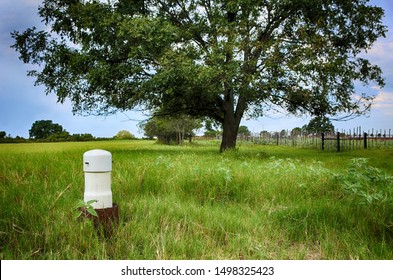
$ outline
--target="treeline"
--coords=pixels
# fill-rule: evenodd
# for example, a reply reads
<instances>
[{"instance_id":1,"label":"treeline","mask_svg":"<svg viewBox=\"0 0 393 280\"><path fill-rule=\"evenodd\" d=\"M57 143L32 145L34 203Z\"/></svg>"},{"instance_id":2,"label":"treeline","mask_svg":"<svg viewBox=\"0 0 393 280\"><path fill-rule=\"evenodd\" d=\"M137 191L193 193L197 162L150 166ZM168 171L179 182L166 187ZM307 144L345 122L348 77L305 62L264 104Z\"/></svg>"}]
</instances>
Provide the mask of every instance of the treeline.
<instances>
[{"instance_id":1,"label":"treeline","mask_svg":"<svg viewBox=\"0 0 393 280\"><path fill-rule=\"evenodd\" d=\"M24 138L19 136L13 137L9 135L4 131L0 131L0 143L18 143L41 142L72 142L95 141L115 140L132 139L136 139L129 131L123 130L116 134L115 136L107 138L103 137L94 137L91 133L75 134L71 134L63 128L60 124L54 123L50 120L41 120L33 123L32 127L29 131L29 138Z\"/></svg>"},{"instance_id":2,"label":"treeline","mask_svg":"<svg viewBox=\"0 0 393 280\"><path fill-rule=\"evenodd\" d=\"M221 127L210 120L204 120L191 117L187 115L180 115L176 117L157 114L153 117L139 124L140 129L144 131L144 136L148 139L156 139L163 144L169 144L182 145L187 138L190 143L192 138L196 136L196 132L204 127L203 139L220 139L222 134ZM79 134L70 134L59 124L54 123L50 120L41 120L33 123L29 133L29 138L27 139L18 136L14 138L7 136L6 131L0 131L0 142L11 143L38 142L96 141L105 140L122 139L126 140L137 139L129 131L125 130L120 131L115 136L107 138L98 138L89 133ZM246 141L254 141L258 138L260 142L272 139L296 137L303 135L310 136L308 135L322 132L329 133L334 133L335 129L330 120L324 117L317 117L312 119L309 123L301 128L297 127L290 131L286 130L279 132L274 132L262 131L259 133L253 133L245 126L239 126L237 140Z\"/></svg>"},{"instance_id":3,"label":"treeline","mask_svg":"<svg viewBox=\"0 0 393 280\"><path fill-rule=\"evenodd\" d=\"M100 141L113 139L115 138L102 138L94 137L93 135L89 134L73 134L65 137L65 135L51 135L50 137L43 139L34 139L26 138L18 136L14 137L9 136L9 135L4 137L0 137L0 143L21 143L42 142L70 142L91 141ZM0 133L4 132L5 131L1 131Z\"/></svg>"}]
</instances>

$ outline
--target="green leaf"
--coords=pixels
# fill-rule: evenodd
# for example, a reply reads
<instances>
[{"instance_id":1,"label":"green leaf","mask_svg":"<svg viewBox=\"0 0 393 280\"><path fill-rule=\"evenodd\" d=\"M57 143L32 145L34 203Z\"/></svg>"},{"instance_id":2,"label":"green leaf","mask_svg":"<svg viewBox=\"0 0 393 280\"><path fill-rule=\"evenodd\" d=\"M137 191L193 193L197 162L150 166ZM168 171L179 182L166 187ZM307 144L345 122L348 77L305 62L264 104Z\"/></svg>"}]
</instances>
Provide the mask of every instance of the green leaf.
<instances>
[{"instance_id":1,"label":"green leaf","mask_svg":"<svg viewBox=\"0 0 393 280\"><path fill-rule=\"evenodd\" d=\"M73 217L76 221L82 214L82 212L80 211L75 211L73 215Z\"/></svg>"},{"instance_id":2,"label":"green leaf","mask_svg":"<svg viewBox=\"0 0 393 280\"><path fill-rule=\"evenodd\" d=\"M97 202L97 200L91 200L85 203L87 205L91 205L93 203Z\"/></svg>"},{"instance_id":3,"label":"green leaf","mask_svg":"<svg viewBox=\"0 0 393 280\"><path fill-rule=\"evenodd\" d=\"M87 207L86 210L92 215L96 217L98 217L98 215L94 208L90 207Z\"/></svg>"},{"instance_id":4,"label":"green leaf","mask_svg":"<svg viewBox=\"0 0 393 280\"><path fill-rule=\"evenodd\" d=\"M85 207L86 205L86 203L82 200L78 200L77 204L75 205L75 209L82 208L80 207Z\"/></svg>"}]
</instances>

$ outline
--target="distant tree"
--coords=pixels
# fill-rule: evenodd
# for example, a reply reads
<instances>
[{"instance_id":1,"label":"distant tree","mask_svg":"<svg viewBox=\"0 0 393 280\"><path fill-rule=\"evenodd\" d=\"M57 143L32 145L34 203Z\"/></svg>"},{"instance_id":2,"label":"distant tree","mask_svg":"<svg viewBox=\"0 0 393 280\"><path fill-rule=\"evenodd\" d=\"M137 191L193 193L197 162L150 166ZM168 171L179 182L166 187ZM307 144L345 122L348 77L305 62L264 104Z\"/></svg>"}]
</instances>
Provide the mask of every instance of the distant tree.
<instances>
[{"instance_id":1,"label":"distant tree","mask_svg":"<svg viewBox=\"0 0 393 280\"><path fill-rule=\"evenodd\" d=\"M62 130L64 131L54 133L48 136L46 139L47 140L51 142L55 142L68 141L72 140L70 135L68 131Z\"/></svg>"},{"instance_id":2,"label":"distant tree","mask_svg":"<svg viewBox=\"0 0 393 280\"><path fill-rule=\"evenodd\" d=\"M202 127L202 122L199 120L189 116L184 115L182 116L173 117L165 116L156 116L151 118L147 121L141 124L141 126L144 131L145 136L152 138L157 137L159 141L165 144L175 143L180 145L183 144L185 137L189 137L190 141L194 133L193 131Z\"/></svg>"},{"instance_id":3,"label":"distant tree","mask_svg":"<svg viewBox=\"0 0 393 280\"><path fill-rule=\"evenodd\" d=\"M69 141L75 141L79 142L84 141L94 141L95 139L95 138L92 134L86 133L84 134L72 134L69 139Z\"/></svg>"},{"instance_id":4,"label":"distant tree","mask_svg":"<svg viewBox=\"0 0 393 280\"><path fill-rule=\"evenodd\" d=\"M268 138L271 137L271 133L269 133L269 132L265 130L260 132L260 136L264 138Z\"/></svg>"},{"instance_id":5,"label":"distant tree","mask_svg":"<svg viewBox=\"0 0 393 280\"><path fill-rule=\"evenodd\" d=\"M218 125L213 121L209 119L208 119L206 120L205 121L205 128L204 137L212 139L214 139L221 134L221 131Z\"/></svg>"},{"instance_id":6,"label":"distant tree","mask_svg":"<svg viewBox=\"0 0 393 280\"><path fill-rule=\"evenodd\" d=\"M292 129L291 133L291 137L296 137L302 134L302 129L300 127L296 127Z\"/></svg>"},{"instance_id":7,"label":"distant tree","mask_svg":"<svg viewBox=\"0 0 393 280\"><path fill-rule=\"evenodd\" d=\"M141 131L143 131L145 137L146 137L149 139L153 139L158 136L156 136L159 128L158 129L159 124L157 119L150 118L149 120L139 123L139 127Z\"/></svg>"},{"instance_id":8,"label":"distant tree","mask_svg":"<svg viewBox=\"0 0 393 280\"><path fill-rule=\"evenodd\" d=\"M56 134L64 132L63 128L60 124L54 123L50 120L41 120L39 121L35 121L32 125L31 129L29 131L29 135L31 139L46 139L50 136Z\"/></svg>"},{"instance_id":9,"label":"distant tree","mask_svg":"<svg viewBox=\"0 0 393 280\"><path fill-rule=\"evenodd\" d=\"M205 137L209 139L216 139L221 133L220 131L216 130L205 130L204 134L204 138Z\"/></svg>"},{"instance_id":10,"label":"distant tree","mask_svg":"<svg viewBox=\"0 0 393 280\"><path fill-rule=\"evenodd\" d=\"M329 118L323 116L321 117L316 117L310 120L309 124L304 127L304 128L307 132L308 133L320 133L325 132L323 133L330 132L334 132L334 127Z\"/></svg>"},{"instance_id":11,"label":"distant tree","mask_svg":"<svg viewBox=\"0 0 393 280\"><path fill-rule=\"evenodd\" d=\"M124 140L128 140L135 139L135 136L130 132L126 130L122 130L118 132L114 137L115 139Z\"/></svg>"},{"instance_id":12,"label":"distant tree","mask_svg":"<svg viewBox=\"0 0 393 280\"><path fill-rule=\"evenodd\" d=\"M172 142L176 141L176 133L171 127L169 119L165 118L152 117L141 125L144 131L144 135L149 138L152 139L156 137L159 141L160 142L165 144L169 144Z\"/></svg>"},{"instance_id":13,"label":"distant tree","mask_svg":"<svg viewBox=\"0 0 393 280\"><path fill-rule=\"evenodd\" d=\"M0 139L4 139L6 136L6 132L4 131L0 131Z\"/></svg>"},{"instance_id":14,"label":"distant tree","mask_svg":"<svg viewBox=\"0 0 393 280\"><path fill-rule=\"evenodd\" d=\"M244 139L250 136L251 135L251 131L247 128L249 127L242 125L244 126L239 126L238 132L238 136L242 139Z\"/></svg>"},{"instance_id":15,"label":"distant tree","mask_svg":"<svg viewBox=\"0 0 393 280\"><path fill-rule=\"evenodd\" d=\"M288 135L288 134L287 130L283 129L284 130L281 130L280 134L279 132L280 137L287 137Z\"/></svg>"},{"instance_id":16,"label":"distant tree","mask_svg":"<svg viewBox=\"0 0 393 280\"><path fill-rule=\"evenodd\" d=\"M176 118L176 117L172 119L172 126L175 130L177 134L177 144L183 144L184 138L188 138L190 143L192 142L192 138L195 134L194 131L199 129L203 127L202 122L200 119L186 115L183 115Z\"/></svg>"}]
</instances>

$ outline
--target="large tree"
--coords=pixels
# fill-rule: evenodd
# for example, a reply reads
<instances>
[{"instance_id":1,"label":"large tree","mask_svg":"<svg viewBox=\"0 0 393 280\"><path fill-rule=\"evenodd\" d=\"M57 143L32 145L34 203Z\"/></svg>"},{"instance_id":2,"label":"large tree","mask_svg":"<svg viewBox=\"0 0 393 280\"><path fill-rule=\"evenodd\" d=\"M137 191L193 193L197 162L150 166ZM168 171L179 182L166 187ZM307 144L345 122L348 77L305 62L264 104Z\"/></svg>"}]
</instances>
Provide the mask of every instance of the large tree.
<instances>
[{"instance_id":1,"label":"large tree","mask_svg":"<svg viewBox=\"0 0 393 280\"><path fill-rule=\"evenodd\" d=\"M29 135L31 139L46 139L54 135L59 135L64 132L66 136L70 135L63 128L60 124L54 123L50 120L38 120L40 121L35 121L32 125L31 129L29 131Z\"/></svg>"},{"instance_id":2,"label":"large tree","mask_svg":"<svg viewBox=\"0 0 393 280\"><path fill-rule=\"evenodd\" d=\"M223 125L221 151L235 147L238 128L244 115L261 116L268 110L277 106L290 113L333 116L343 112L348 115L359 115L369 108L372 97L360 92L356 94L354 83L359 81L367 85L371 82L384 86L380 68L360 56L361 52L370 48L377 38L385 35L386 27L382 25L383 9L369 5L367 0L143 0L44 0L38 12L48 28L40 32L34 27L22 32L15 31L12 35L15 39L15 48L24 62L40 65L38 69L28 73L36 78L36 84L45 85L47 93L55 92L60 103L70 98L75 113L107 114L142 106L148 109L164 108L165 114L186 114L197 117L207 117Z\"/></svg>"}]
</instances>

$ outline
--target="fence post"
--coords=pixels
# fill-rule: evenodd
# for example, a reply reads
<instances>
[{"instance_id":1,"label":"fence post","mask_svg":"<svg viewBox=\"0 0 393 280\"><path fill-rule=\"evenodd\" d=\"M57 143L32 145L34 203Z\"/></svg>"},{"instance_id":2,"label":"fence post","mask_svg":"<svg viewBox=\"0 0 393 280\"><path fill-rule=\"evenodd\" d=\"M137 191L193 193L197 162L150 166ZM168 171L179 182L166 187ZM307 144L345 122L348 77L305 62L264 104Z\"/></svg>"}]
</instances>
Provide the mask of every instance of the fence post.
<instances>
[{"instance_id":1,"label":"fence post","mask_svg":"<svg viewBox=\"0 0 393 280\"><path fill-rule=\"evenodd\" d=\"M340 152L340 132L337 132L337 152Z\"/></svg>"},{"instance_id":2,"label":"fence post","mask_svg":"<svg viewBox=\"0 0 393 280\"><path fill-rule=\"evenodd\" d=\"M277 140L277 147L279 144L279 133L276 134Z\"/></svg>"},{"instance_id":3,"label":"fence post","mask_svg":"<svg viewBox=\"0 0 393 280\"><path fill-rule=\"evenodd\" d=\"M322 150L324 150L325 138L325 134L323 133L321 133L321 137L322 145L321 143L322 147L321 145Z\"/></svg>"},{"instance_id":4,"label":"fence post","mask_svg":"<svg viewBox=\"0 0 393 280\"><path fill-rule=\"evenodd\" d=\"M364 149L367 149L367 137L368 135L365 131L364 133L364 137L363 135L364 141Z\"/></svg>"}]
</instances>

